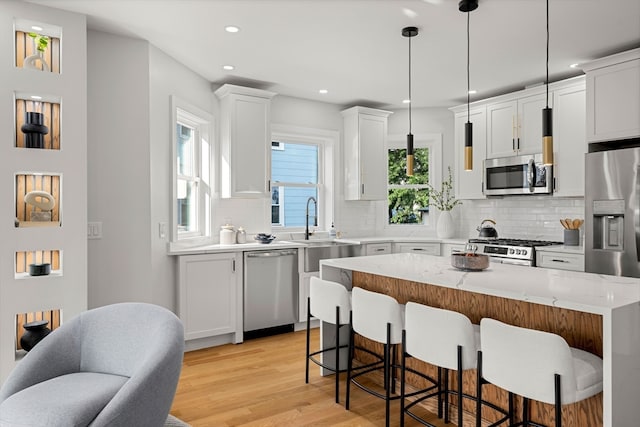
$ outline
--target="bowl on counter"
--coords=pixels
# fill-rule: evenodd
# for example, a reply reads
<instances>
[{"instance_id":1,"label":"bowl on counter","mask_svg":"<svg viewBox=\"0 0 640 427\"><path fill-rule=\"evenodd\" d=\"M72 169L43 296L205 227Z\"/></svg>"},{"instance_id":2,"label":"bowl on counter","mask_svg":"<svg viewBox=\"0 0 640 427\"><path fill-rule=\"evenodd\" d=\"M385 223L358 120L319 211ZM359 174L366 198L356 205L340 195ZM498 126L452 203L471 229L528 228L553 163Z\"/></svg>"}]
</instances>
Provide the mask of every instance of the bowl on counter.
<instances>
[{"instance_id":1,"label":"bowl on counter","mask_svg":"<svg viewBox=\"0 0 640 427\"><path fill-rule=\"evenodd\" d=\"M456 268L461 270L468 271L480 271L485 269L489 267L489 256L484 254L479 254L468 252L462 252L458 253L453 253L451 256L451 265Z\"/></svg>"},{"instance_id":2,"label":"bowl on counter","mask_svg":"<svg viewBox=\"0 0 640 427\"><path fill-rule=\"evenodd\" d=\"M32 276L40 276L49 275L51 271L51 264L49 263L35 264L29 264L29 275Z\"/></svg>"},{"instance_id":3,"label":"bowl on counter","mask_svg":"<svg viewBox=\"0 0 640 427\"><path fill-rule=\"evenodd\" d=\"M254 240L264 244L268 244L272 242L272 241L276 239L276 236L270 234L260 233L254 236Z\"/></svg>"}]
</instances>

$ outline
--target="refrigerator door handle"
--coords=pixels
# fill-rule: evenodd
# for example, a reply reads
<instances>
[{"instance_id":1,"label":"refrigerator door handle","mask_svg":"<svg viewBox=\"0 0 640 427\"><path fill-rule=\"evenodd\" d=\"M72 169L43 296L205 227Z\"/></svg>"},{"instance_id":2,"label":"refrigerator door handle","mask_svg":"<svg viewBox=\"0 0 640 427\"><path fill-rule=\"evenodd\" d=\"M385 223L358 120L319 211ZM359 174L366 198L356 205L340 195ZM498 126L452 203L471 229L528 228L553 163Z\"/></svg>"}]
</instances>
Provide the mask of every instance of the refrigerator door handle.
<instances>
[{"instance_id":1,"label":"refrigerator door handle","mask_svg":"<svg viewBox=\"0 0 640 427\"><path fill-rule=\"evenodd\" d=\"M638 262L640 262L640 165L636 171L635 195L636 199L636 204L634 208L634 221L635 237L635 241L636 253Z\"/></svg>"}]
</instances>

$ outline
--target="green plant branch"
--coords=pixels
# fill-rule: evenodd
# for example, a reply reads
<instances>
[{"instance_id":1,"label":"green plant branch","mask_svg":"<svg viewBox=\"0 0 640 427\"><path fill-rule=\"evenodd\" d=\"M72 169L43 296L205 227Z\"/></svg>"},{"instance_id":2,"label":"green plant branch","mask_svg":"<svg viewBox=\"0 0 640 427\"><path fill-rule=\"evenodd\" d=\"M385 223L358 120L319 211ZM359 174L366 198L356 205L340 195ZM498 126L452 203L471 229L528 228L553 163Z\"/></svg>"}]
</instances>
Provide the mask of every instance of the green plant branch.
<instances>
[{"instance_id":1,"label":"green plant branch","mask_svg":"<svg viewBox=\"0 0 640 427\"><path fill-rule=\"evenodd\" d=\"M457 205L461 204L463 203L452 195L453 183L451 171L451 167L448 167L448 178L442 182L441 190L437 190L428 183L430 198L430 205L434 206L441 211L450 211Z\"/></svg>"}]
</instances>

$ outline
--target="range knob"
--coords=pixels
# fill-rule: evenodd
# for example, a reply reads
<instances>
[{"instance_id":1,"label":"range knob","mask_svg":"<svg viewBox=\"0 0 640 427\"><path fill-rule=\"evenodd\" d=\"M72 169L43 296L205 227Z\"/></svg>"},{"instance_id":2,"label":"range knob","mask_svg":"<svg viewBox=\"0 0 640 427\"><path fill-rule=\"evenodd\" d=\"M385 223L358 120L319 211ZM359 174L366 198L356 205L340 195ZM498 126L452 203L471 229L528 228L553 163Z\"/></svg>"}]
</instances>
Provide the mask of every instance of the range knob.
<instances>
[{"instance_id":1,"label":"range knob","mask_svg":"<svg viewBox=\"0 0 640 427\"><path fill-rule=\"evenodd\" d=\"M528 251L527 249L523 249L522 251L522 255L525 256L527 255Z\"/></svg>"},{"instance_id":2,"label":"range knob","mask_svg":"<svg viewBox=\"0 0 640 427\"><path fill-rule=\"evenodd\" d=\"M509 254L514 254L515 250L514 252L514 249L510 248L512 249L509 249Z\"/></svg>"},{"instance_id":3,"label":"range knob","mask_svg":"<svg viewBox=\"0 0 640 427\"><path fill-rule=\"evenodd\" d=\"M515 253L517 254L515 255L520 255L521 254L521 250L520 249L516 249Z\"/></svg>"}]
</instances>

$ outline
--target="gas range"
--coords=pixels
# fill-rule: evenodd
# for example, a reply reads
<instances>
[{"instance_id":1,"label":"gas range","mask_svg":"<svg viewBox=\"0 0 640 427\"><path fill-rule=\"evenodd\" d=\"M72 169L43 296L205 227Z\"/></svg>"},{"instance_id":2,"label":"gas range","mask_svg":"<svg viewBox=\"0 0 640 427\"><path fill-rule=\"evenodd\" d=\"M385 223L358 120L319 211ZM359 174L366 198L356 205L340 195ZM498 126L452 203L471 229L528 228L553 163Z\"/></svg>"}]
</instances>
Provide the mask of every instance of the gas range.
<instances>
[{"instance_id":1,"label":"gas range","mask_svg":"<svg viewBox=\"0 0 640 427\"><path fill-rule=\"evenodd\" d=\"M472 250L489 255L492 262L514 264L531 266L535 266L535 248L540 246L561 245L563 242L522 239L498 238L489 239L479 238L473 238L468 240Z\"/></svg>"}]
</instances>

